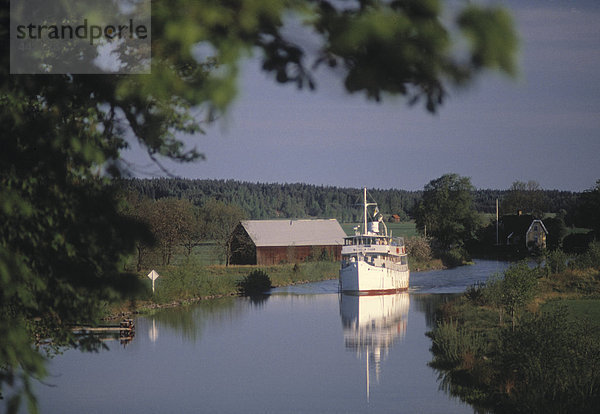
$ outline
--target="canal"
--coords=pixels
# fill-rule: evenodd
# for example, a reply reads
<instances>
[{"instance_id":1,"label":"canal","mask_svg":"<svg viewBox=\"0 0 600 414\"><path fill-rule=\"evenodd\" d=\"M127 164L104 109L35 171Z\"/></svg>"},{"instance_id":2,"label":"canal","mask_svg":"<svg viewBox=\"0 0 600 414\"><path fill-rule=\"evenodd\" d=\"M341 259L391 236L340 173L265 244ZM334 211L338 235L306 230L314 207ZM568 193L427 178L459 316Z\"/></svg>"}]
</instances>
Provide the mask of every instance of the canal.
<instances>
[{"instance_id":1,"label":"canal","mask_svg":"<svg viewBox=\"0 0 600 414\"><path fill-rule=\"evenodd\" d=\"M424 334L432 328L434 308L452 294L461 293L468 286L506 268L505 262L478 260L475 265L448 270L412 273L409 293L364 297L337 294L337 280L276 289L261 300L230 298L207 301L193 306L164 310L136 319L136 335L131 342L108 341L109 350L92 353L69 350L49 361L49 376L35 387L42 413L171 413L196 413L207 412L230 413L366 412L399 413L472 413L474 409L440 391L436 372L426 364L431 360L430 339Z\"/></svg>"}]
</instances>

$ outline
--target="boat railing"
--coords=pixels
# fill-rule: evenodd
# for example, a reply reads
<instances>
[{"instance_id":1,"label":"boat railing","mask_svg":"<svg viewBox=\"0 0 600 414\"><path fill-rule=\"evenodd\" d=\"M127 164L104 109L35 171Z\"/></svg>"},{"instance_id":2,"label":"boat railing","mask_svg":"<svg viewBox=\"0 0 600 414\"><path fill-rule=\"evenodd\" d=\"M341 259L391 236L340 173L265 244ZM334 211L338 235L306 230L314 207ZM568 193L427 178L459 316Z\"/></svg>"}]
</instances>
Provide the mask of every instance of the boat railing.
<instances>
[{"instance_id":1,"label":"boat railing","mask_svg":"<svg viewBox=\"0 0 600 414\"><path fill-rule=\"evenodd\" d=\"M404 238L402 237L393 237L391 241L391 245L394 246L404 246Z\"/></svg>"}]
</instances>

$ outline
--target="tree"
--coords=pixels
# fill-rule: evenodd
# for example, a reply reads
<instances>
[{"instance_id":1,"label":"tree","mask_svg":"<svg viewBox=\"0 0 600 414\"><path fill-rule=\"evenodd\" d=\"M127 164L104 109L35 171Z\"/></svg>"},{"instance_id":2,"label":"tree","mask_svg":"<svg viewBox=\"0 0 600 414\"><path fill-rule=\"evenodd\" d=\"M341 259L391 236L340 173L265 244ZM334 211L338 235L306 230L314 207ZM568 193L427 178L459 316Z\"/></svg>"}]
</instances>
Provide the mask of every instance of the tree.
<instances>
[{"instance_id":1,"label":"tree","mask_svg":"<svg viewBox=\"0 0 600 414\"><path fill-rule=\"evenodd\" d=\"M551 250L560 249L562 246L562 241L567 232L567 229L563 220L561 216L557 215L556 217L552 217L544 218L543 222L548 232L547 239L547 248Z\"/></svg>"},{"instance_id":2,"label":"tree","mask_svg":"<svg viewBox=\"0 0 600 414\"><path fill-rule=\"evenodd\" d=\"M232 253L232 236L235 229L241 220L245 218L245 212L240 208L234 205L229 205L217 200L211 199L202 206L204 226L207 230L207 237L215 242L220 249L226 265L229 265Z\"/></svg>"},{"instance_id":3,"label":"tree","mask_svg":"<svg viewBox=\"0 0 600 414\"><path fill-rule=\"evenodd\" d=\"M191 210L192 204L187 200L169 198L156 201L150 214L151 219L150 224L159 246L163 265L169 265L176 248L183 243L185 233L187 228L194 220L193 214Z\"/></svg>"},{"instance_id":4,"label":"tree","mask_svg":"<svg viewBox=\"0 0 600 414\"><path fill-rule=\"evenodd\" d=\"M519 181L514 181L510 188L507 195L501 203L503 214L516 214L519 212L531 214L536 218L541 218L545 208L545 204L544 195L541 190L539 183L533 180L529 180L527 183Z\"/></svg>"},{"instance_id":5,"label":"tree","mask_svg":"<svg viewBox=\"0 0 600 414\"><path fill-rule=\"evenodd\" d=\"M521 262L508 268L504 273L504 278L501 284L501 296L500 301L507 313L511 316L512 326L513 330L515 329L518 312L535 297L537 285L537 273L535 269L530 269L526 262Z\"/></svg>"},{"instance_id":6,"label":"tree","mask_svg":"<svg viewBox=\"0 0 600 414\"><path fill-rule=\"evenodd\" d=\"M145 239L139 239L135 241L135 249L137 254L136 269L139 273L147 256L156 244L156 235L153 233L151 225L151 214L154 202L150 199L134 193L127 193L122 196L119 212L125 216L144 224L149 234Z\"/></svg>"},{"instance_id":7,"label":"tree","mask_svg":"<svg viewBox=\"0 0 600 414\"><path fill-rule=\"evenodd\" d=\"M13 76L9 72L9 47L0 51L0 123L2 127L0 146L0 338L0 384L23 382L25 394L31 396L29 377L43 374L44 365L38 349L30 345L43 330L57 343L74 343L69 324L82 320L97 321L103 301L129 297L136 280L123 273L122 259L148 233L144 225L119 213L117 193L110 179L128 172L119 152L128 146L128 140L137 140L157 166L164 157L185 163L203 158L195 148L189 149L177 138L183 134L199 134L202 120L191 115L190 108L207 108L207 118L224 111L235 95L235 80L240 59L253 51L260 51L263 70L274 75L276 81L314 89L313 68L323 63L343 75L347 92L364 92L368 99L380 100L387 93L405 96L410 103L423 102L428 111L435 111L443 103L448 86L465 84L487 67L513 74L516 37L509 17L502 9L465 4L446 28L439 1L360 1L354 4L323 1L236 0L227 2L174 0L152 1L152 73L143 76L62 74ZM291 39L304 39L283 25L288 18L301 16L321 43L309 63L304 47ZM453 34L459 29L469 46L467 53L455 53ZM0 19L9 22L9 0L0 0ZM0 25L1 38L8 44L10 24ZM205 57L197 57L198 45L211 52ZM55 4L68 6L74 2L58 0ZM8 403L16 411L17 400ZM314 35L306 43L312 46ZM124 65L136 63L126 59Z\"/></svg>"},{"instance_id":8,"label":"tree","mask_svg":"<svg viewBox=\"0 0 600 414\"><path fill-rule=\"evenodd\" d=\"M186 256L189 258L192 252L193 248L202 244L202 241L206 240L207 231L206 224L202 219L202 212L200 208L193 206L190 202L188 217L189 220L182 230L180 241L181 246L184 247Z\"/></svg>"},{"instance_id":9,"label":"tree","mask_svg":"<svg viewBox=\"0 0 600 414\"><path fill-rule=\"evenodd\" d=\"M478 224L478 217L472 206L472 195L473 188L468 177L461 177L456 174L446 174L439 178L431 181L424 187L423 197L416 210L416 224L418 229L435 238L443 248L460 247L465 241L473 236Z\"/></svg>"},{"instance_id":10,"label":"tree","mask_svg":"<svg viewBox=\"0 0 600 414\"><path fill-rule=\"evenodd\" d=\"M593 229L597 238L600 234L600 179L596 181L596 186L582 193L578 201L575 214L575 224L581 227Z\"/></svg>"}]
</instances>

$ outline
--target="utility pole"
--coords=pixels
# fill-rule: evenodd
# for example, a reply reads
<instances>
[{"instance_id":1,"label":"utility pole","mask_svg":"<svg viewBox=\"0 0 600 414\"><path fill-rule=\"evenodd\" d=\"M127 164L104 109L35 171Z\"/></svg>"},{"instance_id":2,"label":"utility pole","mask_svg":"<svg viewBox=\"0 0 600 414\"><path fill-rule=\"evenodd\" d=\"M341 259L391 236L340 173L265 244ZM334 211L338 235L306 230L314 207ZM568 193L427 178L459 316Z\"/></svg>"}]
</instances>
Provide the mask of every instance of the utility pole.
<instances>
[{"instance_id":1,"label":"utility pole","mask_svg":"<svg viewBox=\"0 0 600 414\"><path fill-rule=\"evenodd\" d=\"M498 197L496 200L496 245L499 245L499 206Z\"/></svg>"}]
</instances>

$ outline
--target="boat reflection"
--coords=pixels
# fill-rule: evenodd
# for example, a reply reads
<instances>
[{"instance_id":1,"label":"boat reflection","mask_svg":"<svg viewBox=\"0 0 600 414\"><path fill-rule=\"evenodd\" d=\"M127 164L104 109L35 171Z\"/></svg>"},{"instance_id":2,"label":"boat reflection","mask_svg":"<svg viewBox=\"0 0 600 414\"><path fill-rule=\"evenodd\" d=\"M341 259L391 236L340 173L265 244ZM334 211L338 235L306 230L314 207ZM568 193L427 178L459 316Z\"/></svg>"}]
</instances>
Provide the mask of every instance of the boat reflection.
<instances>
[{"instance_id":1,"label":"boat reflection","mask_svg":"<svg viewBox=\"0 0 600 414\"><path fill-rule=\"evenodd\" d=\"M368 400L370 396L370 384L371 370L374 369L377 382L379 382L379 377L382 362L386 357L393 344L403 339L406 333L407 321L410 301L408 292L394 294L380 295L358 295L340 294L340 311L343 327L345 347L356 352L357 358L361 359L364 354L366 358L366 395Z\"/></svg>"}]
</instances>

